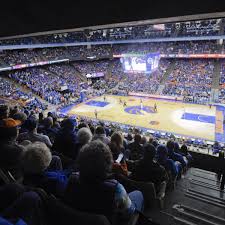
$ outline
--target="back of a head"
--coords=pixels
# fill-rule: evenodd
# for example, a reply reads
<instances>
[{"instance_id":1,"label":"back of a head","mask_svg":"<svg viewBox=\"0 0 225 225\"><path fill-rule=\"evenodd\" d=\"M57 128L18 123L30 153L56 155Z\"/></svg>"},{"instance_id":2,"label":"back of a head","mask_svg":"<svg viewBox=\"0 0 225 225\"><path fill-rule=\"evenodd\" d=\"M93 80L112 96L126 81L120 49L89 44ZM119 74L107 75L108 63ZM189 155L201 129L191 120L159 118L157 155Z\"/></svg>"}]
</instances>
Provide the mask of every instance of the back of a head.
<instances>
[{"instance_id":1,"label":"back of a head","mask_svg":"<svg viewBox=\"0 0 225 225\"><path fill-rule=\"evenodd\" d=\"M102 126L97 126L97 128L95 130L95 134L99 135L104 134L106 133L104 127Z\"/></svg>"},{"instance_id":2,"label":"back of a head","mask_svg":"<svg viewBox=\"0 0 225 225\"><path fill-rule=\"evenodd\" d=\"M21 124L21 121L12 119L13 118L8 118L0 120L0 141L3 142L11 141L16 140L16 139L18 135L18 126L22 125Z\"/></svg>"},{"instance_id":3,"label":"back of a head","mask_svg":"<svg viewBox=\"0 0 225 225\"><path fill-rule=\"evenodd\" d=\"M188 150L187 146L184 144L183 144L180 149L181 152L185 154L187 154Z\"/></svg>"},{"instance_id":4,"label":"back of a head","mask_svg":"<svg viewBox=\"0 0 225 225\"><path fill-rule=\"evenodd\" d=\"M5 119L9 117L9 107L6 105L0 105L0 120Z\"/></svg>"},{"instance_id":5,"label":"back of a head","mask_svg":"<svg viewBox=\"0 0 225 225\"><path fill-rule=\"evenodd\" d=\"M35 142L31 144L27 146L26 145L26 150L24 154L23 161L23 168L26 174L39 174L46 170L50 164L52 159L52 156L49 148L44 143L40 142Z\"/></svg>"},{"instance_id":6,"label":"back of a head","mask_svg":"<svg viewBox=\"0 0 225 225\"><path fill-rule=\"evenodd\" d=\"M141 139L141 144L143 145L147 143L147 139L144 135Z\"/></svg>"},{"instance_id":7,"label":"back of a head","mask_svg":"<svg viewBox=\"0 0 225 225\"><path fill-rule=\"evenodd\" d=\"M85 182L90 183L101 182L105 179L106 179L108 174L111 172L113 160L112 154L108 146L98 140L89 143L83 146L79 153L78 158L78 162L80 173L80 179Z\"/></svg>"},{"instance_id":8,"label":"back of a head","mask_svg":"<svg viewBox=\"0 0 225 225\"><path fill-rule=\"evenodd\" d=\"M77 133L77 137L78 143L80 143L82 145L89 143L92 139L92 134L89 128L85 127L83 127L79 129Z\"/></svg>"},{"instance_id":9,"label":"back of a head","mask_svg":"<svg viewBox=\"0 0 225 225\"><path fill-rule=\"evenodd\" d=\"M79 123L78 128L79 129L83 128L84 127L89 128L88 124L84 122L80 122L82 123Z\"/></svg>"},{"instance_id":10,"label":"back of a head","mask_svg":"<svg viewBox=\"0 0 225 225\"><path fill-rule=\"evenodd\" d=\"M168 153L167 148L165 145L158 145L157 148L157 155L160 159L161 158L167 157Z\"/></svg>"},{"instance_id":11,"label":"back of a head","mask_svg":"<svg viewBox=\"0 0 225 225\"><path fill-rule=\"evenodd\" d=\"M61 127L65 130L69 130L73 131L75 128L77 124L77 123L76 119L68 118L66 120L65 118L62 122Z\"/></svg>"},{"instance_id":12,"label":"back of a head","mask_svg":"<svg viewBox=\"0 0 225 225\"><path fill-rule=\"evenodd\" d=\"M24 124L28 131L32 131L36 129L38 125L38 120L33 117L30 117L30 118L26 120Z\"/></svg>"},{"instance_id":13,"label":"back of a head","mask_svg":"<svg viewBox=\"0 0 225 225\"><path fill-rule=\"evenodd\" d=\"M49 116L50 117L48 117L43 120L43 125L44 123L45 128L51 128L53 125L53 118Z\"/></svg>"},{"instance_id":14,"label":"back of a head","mask_svg":"<svg viewBox=\"0 0 225 225\"><path fill-rule=\"evenodd\" d=\"M159 144L158 141L154 139L155 140L152 140L151 144L155 146L156 148Z\"/></svg>"},{"instance_id":15,"label":"back of a head","mask_svg":"<svg viewBox=\"0 0 225 225\"><path fill-rule=\"evenodd\" d=\"M179 152L180 148L178 143L176 142L174 142L174 150L175 152Z\"/></svg>"},{"instance_id":16,"label":"back of a head","mask_svg":"<svg viewBox=\"0 0 225 225\"><path fill-rule=\"evenodd\" d=\"M174 149L175 145L173 140L169 140L167 143L167 145L166 145L169 151L174 151Z\"/></svg>"},{"instance_id":17,"label":"back of a head","mask_svg":"<svg viewBox=\"0 0 225 225\"><path fill-rule=\"evenodd\" d=\"M123 139L122 135L118 132L114 132L111 137L111 142L115 143L120 149L123 145Z\"/></svg>"},{"instance_id":18,"label":"back of a head","mask_svg":"<svg viewBox=\"0 0 225 225\"><path fill-rule=\"evenodd\" d=\"M148 143L144 145L144 160L153 160L156 154L156 150L154 145Z\"/></svg>"},{"instance_id":19,"label":"back of a head","mask_svg":"<svg viewBox=\"0 0 225 225\"><path fill-rule=\"evenodd\" d=\"M134 142L137 144L140 144L141 142L141 135L139 134L135 134L134 138Z\"/></svg>"},{"instance_id":20,"label":"back of a head","mask_svg":"<svg viewBox=\"0 0 225 225\"><path fill-rule=\"evenodd\" d=\"M13 115L19 112L18 107L16 105L15 107L10 109L10 117L13 117Z\"/></svg>"},{"instance_id":21,"label":"back of a head","mask_svg":"<svg viewBox=\"0 0 225 225\"><path fill-rule=\"evenodd\" d=\"M12 118L15 120L20 120L23 124L27 119L27 115L25 113L21 112L18 112L14 114Z\"/></svg>"}]
</instances>

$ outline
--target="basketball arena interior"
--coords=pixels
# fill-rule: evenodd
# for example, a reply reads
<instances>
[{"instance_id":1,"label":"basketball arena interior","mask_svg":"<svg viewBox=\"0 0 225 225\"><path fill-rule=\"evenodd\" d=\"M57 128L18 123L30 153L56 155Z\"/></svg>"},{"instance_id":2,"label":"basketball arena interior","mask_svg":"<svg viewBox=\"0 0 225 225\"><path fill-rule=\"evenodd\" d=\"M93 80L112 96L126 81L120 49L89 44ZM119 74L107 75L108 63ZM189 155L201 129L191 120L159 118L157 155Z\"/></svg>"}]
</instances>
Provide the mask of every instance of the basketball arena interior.
<instances>
[{"instance_id":1,"label":"basketball arena interior","mask_svg":"<svg viewBox=\"0 0 225 225\"><path fill-rule=\"evenodd\" d=\"M0 224L55 225L146 225L150 224L173 225L220 225L225 224L225 160L224 156L225 148L225 12L168 18L143 20L48 31L0 37Z\"/></svg>"}]
</instances>

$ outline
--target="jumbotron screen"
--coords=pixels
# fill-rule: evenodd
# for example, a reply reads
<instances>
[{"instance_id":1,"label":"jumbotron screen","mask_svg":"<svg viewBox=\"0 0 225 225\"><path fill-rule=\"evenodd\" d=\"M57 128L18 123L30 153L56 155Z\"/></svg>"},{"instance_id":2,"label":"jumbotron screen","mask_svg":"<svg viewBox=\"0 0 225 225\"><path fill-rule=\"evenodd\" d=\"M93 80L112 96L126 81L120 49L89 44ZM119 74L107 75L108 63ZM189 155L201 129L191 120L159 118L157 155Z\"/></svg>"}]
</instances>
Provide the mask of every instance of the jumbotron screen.
<instances>
[{"instance_id":1,"label":"jumbotron screen","mask_svg":"<svg viewBox=\"0 0 225 225\"><path fill-rule=\"evenodd\" d=\"M144 73L150 73L157 69L158 67L159 62L160 58L160 54L158 53L150 53L146 55L122 55L124 56L120 59L123 66L124 72L129 73L139 72Z\"/></svg>"}]
</instances>

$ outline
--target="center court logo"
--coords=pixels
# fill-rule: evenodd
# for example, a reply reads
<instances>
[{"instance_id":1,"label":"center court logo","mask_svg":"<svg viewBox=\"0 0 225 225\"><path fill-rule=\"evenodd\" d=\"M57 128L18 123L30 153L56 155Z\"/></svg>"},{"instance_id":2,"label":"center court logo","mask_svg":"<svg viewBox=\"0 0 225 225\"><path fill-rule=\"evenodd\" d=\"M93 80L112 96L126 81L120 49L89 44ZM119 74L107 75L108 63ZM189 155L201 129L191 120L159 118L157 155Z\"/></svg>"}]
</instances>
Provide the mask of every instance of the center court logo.
<instances>
[{"instance_id":1,"label":"center court logo","mask_svg":"<svg viewBox=\"0 0 225 225\"><path fill-rule=\"evenodd\" d=\"M134 106L126 107L124 110L126 113L138 115L144 115L143 111L147 113L155 113L154 110L154 108L149 106L143 106L141 110L141 106L139 104L138 106Z\"/></svg>"}]
</instances>

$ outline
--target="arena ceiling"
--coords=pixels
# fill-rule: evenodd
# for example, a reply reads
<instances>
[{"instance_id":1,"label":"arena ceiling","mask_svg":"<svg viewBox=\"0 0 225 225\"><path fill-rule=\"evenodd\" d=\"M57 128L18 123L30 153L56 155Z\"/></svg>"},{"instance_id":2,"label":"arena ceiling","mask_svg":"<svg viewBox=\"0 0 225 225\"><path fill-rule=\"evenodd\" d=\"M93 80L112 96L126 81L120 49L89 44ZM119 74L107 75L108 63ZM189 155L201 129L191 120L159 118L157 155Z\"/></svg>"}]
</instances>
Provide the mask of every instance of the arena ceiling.
<instances>
[{"instance_id":1,"label":"arena ceiling","mask_svg":"<svg viewBox=\"0 0 225 225\"><path fill-rule=\"evenodd\" d=\"M4 37L18 35L55 30L69 29L83 27L124 22L173 17L206 13L225 12L225 0L197 0L193 1L189 0L181 0L177 1L171 0L120 0L121 1L113 0L98 1L78 0L71 1L66 0L44 1L22 1L9 1L1 2L0 13L0 37Z\"/></svg>"}]
</instances>

